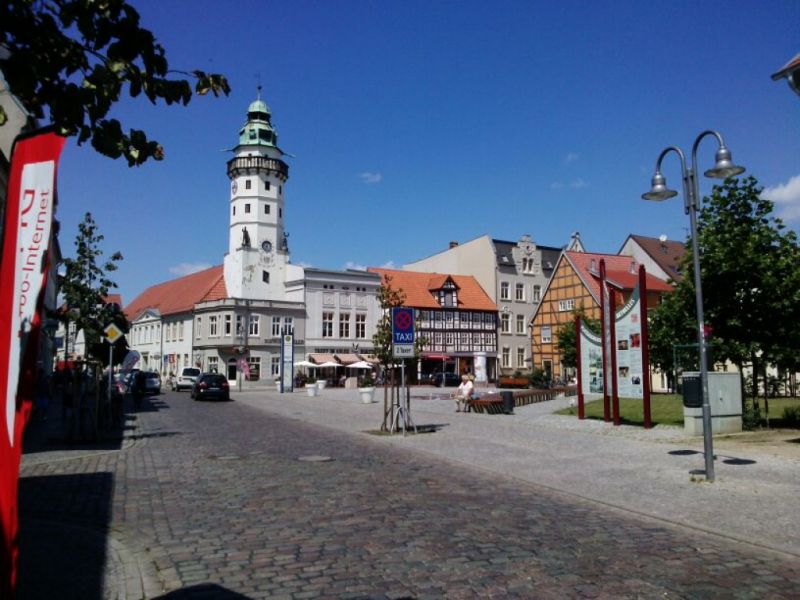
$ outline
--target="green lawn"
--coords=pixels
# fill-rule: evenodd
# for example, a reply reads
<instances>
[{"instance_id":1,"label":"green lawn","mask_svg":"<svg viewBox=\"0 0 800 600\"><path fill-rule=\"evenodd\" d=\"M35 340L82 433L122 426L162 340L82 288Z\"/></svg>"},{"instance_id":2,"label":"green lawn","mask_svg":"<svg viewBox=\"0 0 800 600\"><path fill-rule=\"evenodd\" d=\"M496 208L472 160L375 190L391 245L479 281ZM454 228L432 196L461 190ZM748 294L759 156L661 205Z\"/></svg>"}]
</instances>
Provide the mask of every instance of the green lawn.
<instances>
[{"instance_id":1,"label":"green lawn","mask_svg":"<svg viewBox=\"0 0 800 600\"><path fill-rule=\"evenodd\" d=\"M658 424L683 426L683 412L682 397L678 395L664 395L660 394L651 396L651 418L654 426ZM783 420L784 408L794 407L800 411L800 398L770 398L769 403L770 427L798 427L800 424ZM643 426L643 406L641 400L633 399L619 398L621 423ZM603 404L602 399L585 404L585 410L586 418L603 419ZM577 406L560 410L555 414L577 415ZM765 414L764 401L762 397L759 401L762 415L762 423L766 424L764 418Z\"/></svg>"}]
</instances>

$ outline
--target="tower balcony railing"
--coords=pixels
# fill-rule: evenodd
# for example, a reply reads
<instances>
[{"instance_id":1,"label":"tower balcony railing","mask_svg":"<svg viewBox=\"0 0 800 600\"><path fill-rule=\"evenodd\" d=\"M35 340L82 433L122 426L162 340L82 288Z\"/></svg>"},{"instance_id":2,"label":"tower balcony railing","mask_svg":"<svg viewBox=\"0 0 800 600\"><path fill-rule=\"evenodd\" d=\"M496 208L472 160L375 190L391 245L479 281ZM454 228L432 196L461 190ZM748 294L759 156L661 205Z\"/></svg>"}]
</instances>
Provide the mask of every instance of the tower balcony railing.
<instances>
[{"instance_id":1,"label":"tower balcony railing","mask_svg":"<svg viewBox=\"0 0 800 600\"><path fill-rule=\"evenodd\" d=\"M284 180L288 179L288 165L279 159L261 156L240 156L232 159L227 163L228 169L228 176L232 178L242 174L248 174L265 171L275 173Z\"/></svg>"}]
</instances>

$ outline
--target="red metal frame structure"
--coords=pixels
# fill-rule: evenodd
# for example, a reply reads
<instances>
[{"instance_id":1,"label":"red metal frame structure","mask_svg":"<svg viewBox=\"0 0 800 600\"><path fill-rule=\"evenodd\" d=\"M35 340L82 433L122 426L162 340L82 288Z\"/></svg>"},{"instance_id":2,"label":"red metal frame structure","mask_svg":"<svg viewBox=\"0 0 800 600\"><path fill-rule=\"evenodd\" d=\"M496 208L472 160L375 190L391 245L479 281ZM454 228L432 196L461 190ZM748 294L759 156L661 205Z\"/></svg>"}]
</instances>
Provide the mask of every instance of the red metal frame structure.
<instances>
[{"instance_id":1,"label":"red metal frame structure","mask_svg":"<svg viewBox=\"0 0 800 600\"><path fill-rule=\"evenodd\" d=\"M581 321L580 316L575 316L575 323L576 347L577 383L578 409L578 418L582 420L585 418L585 402L583 392L581 348Z\"/></svg>"},{"instance_id":2,"label":"red metal frame structure","mask_svg":"<svg viewBox=\"0 0 800 600\"><path fill-rule=\"evenodd\" d=\"M643 381L643 405L644 427L647 429L652 428L650 390L650 374L648 336L647 328L648 324L647 317L647 298L646 271L644 265L640 265L638 273L639 278L640 298L641 342Z\"/></svg>"}]
</instances>

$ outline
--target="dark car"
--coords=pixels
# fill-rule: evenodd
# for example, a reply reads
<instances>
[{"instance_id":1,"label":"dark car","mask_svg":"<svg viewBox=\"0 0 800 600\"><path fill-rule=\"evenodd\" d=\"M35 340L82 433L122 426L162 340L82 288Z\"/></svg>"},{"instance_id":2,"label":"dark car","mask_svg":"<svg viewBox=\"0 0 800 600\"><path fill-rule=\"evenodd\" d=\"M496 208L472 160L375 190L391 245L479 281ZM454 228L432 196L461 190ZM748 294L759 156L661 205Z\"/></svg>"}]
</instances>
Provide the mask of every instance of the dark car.
<instances>
[{"instance_id":1,"label":"dark car","mask_svg":"<svg viewBox=\"0 0 800 600\"><path fill-rule=\"evenodd\" d=\"M159 374L155 372L144 372L144 392L147 394L152 394L159 395L161 392L161 379Z\"/></svg>"},{"instance_id":2,"label":"dark car","mask_svg":"<svg viewBox=\"0 0 800 600\"><path fill-rule=\"evenodd\" d=\"M433 384L437 387L456 387L461 384L461 379L459 375L455 373L442 373L440 372L435 374L433 380Z\"/></svg>"},{"instance_id":3,"label":"dark car","mask_svg":"<svg viewBox=\"0 0 800 600\"><path fill-rule=\"evenodd\" d=\"M229 400L229 384L225 376L215 373L202 373L196 380L191 391L191 397L196 400L206 399Z\"/></svg>"}]
</instances>

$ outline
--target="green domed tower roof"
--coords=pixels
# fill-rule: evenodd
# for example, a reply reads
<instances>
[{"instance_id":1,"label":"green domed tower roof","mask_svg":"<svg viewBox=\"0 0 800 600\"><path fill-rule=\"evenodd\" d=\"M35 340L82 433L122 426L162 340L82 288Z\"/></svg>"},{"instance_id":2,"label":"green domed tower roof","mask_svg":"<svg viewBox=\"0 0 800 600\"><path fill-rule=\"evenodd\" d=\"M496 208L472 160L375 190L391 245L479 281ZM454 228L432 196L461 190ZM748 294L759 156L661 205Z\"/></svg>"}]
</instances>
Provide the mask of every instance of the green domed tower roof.
<instances>
[{"instance_id":1,"label":"green domed tower roof","mask_svg":"<svg viewBox=\"0 0 800 600\"><path fill-rule=\"evenodd\" d=\"M257 145L268 146L277 148L277 143L278 135L271 123L271 112L268 106L260 97L260 86L259 89L259 94L257 99L249 105L247 115L248 119L244 126L240 129L239 136L239 145Z\"/></svg>"}]
</instances>

